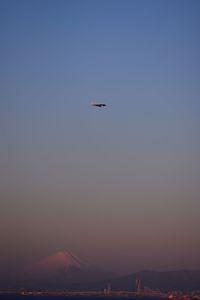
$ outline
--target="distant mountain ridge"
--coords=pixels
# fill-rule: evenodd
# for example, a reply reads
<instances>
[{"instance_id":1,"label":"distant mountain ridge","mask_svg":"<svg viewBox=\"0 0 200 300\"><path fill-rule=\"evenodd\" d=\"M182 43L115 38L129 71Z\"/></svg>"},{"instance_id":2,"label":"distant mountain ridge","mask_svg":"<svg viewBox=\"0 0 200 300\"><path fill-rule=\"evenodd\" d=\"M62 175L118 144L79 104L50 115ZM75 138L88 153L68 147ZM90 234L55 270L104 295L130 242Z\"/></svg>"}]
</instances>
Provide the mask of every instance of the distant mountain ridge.
<instances>
[{"instance_id":1,"label":"distant mountain ridge","mask_svg":"<svg viewBox=\"0 0 200 300\"><path fill-rule=\"evenodd\" d=\"M124 283L128 284L126 285L131 285L131 280L134 276L134 280L136 277L140 278L142 287L146 286L151 288L154 289L159 289L164 292L167 292L172 290L188 292L195 290L200 289L200 271L195 271L182 270L178 271L169 271L165 272L147 271L140 272L133 274L135 276L130 275L124 278Z\"/></svg>"},{"instance_id":2,"label":"distant mountain ridge","mask_svg":"<svg viewBox=\"0 0 200 300\"><path fill-rule=\"evenodd\" d=\"M146 287L153 289L158 289L163 292L175 291L190 292L196 290L200 290L200 271L191 271L184 270L180 271L170 271L166 272L150 271L145 271L141 272L133 273L129 275L116 278L109 281L110 285L113 290L120 290L135 291L135 282L137 278L141 280L141 289L145 289L143 288ZM86 288L90 289L102 289L106 287L107 281L96 283L96 285L92 284ZM84 288L80 286L76 288Z\"/></svg>"},{"instance_id":3,"label":"distant mountain ridge","mask_svg":"<svg viewBox=\"0 0 200 300\"><path fill-rule=\"evenodd\" d=\"M84 290L102 290L106 288L108 283L110 283L112 290L120 290L135 291L135 282L138 277L141 281L141 288L148 287L152 289L158 289L165 293L173 290L186 292L190 292L196 290L200 290L200 271L187 271L189 270L163 272L153 271L148 271L138 272L123 276L118 277L111 272L100 269L90 265L75 254L69 251L65 251L61 250L34 263L29 266L19 274L17 276L13 274L13 277L3 283L3 279L1 282L2 287L12 287L21 288L21 287L38 289L42 288L53 289Z\"/></svg>"}]
</instances>

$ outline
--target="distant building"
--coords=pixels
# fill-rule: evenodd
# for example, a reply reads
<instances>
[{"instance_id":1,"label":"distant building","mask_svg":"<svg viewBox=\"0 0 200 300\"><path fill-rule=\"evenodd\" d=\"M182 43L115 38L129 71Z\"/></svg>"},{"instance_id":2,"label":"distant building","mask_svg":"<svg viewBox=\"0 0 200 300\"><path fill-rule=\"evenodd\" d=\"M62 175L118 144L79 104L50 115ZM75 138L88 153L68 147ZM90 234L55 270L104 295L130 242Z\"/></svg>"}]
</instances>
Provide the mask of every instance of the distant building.
<instances>
[{"instance_id":1,"label":"distant building","mask_svg":"<svg viewBox=\"0 0 200 300\"><path fill-rule=\"evenodd\" d=\"M135 283L135 289L137 294L140 294L141 292L141 280L138 278L136 278Z\"/></svg>"}]
</instances>

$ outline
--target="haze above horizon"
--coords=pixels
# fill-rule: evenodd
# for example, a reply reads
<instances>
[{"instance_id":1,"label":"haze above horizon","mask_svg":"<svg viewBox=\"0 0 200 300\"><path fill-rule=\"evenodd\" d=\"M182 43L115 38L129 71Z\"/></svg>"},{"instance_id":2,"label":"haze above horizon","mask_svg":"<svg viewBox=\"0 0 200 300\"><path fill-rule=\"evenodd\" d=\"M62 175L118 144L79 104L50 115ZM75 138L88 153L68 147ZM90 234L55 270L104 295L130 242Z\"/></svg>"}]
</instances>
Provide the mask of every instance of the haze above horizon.
<instances>
[{"instance_id":1,"label":"haze above horizon","mask_svg":"<svg viewBox=\"0 0 200 300\"><path fill-rule=\"evenodd\" d=\"M0 74L1 78L0 123L1 144L0 151L0 183L1 189L0 202L1 272L5 274L60 249L69 249L90 262L115 271L126 272L147 269L159 270L200 269L199 255L200 251L200 183L199 97L200 93L200 2L195 0L152 1L144 0L125 1L117 0L75 1L51 0L9 1L1 0L0 5L1 39ZM90 104L93 99L100 103L107 103L106 108L94 109Z\"/></svg>"}]
</instances>

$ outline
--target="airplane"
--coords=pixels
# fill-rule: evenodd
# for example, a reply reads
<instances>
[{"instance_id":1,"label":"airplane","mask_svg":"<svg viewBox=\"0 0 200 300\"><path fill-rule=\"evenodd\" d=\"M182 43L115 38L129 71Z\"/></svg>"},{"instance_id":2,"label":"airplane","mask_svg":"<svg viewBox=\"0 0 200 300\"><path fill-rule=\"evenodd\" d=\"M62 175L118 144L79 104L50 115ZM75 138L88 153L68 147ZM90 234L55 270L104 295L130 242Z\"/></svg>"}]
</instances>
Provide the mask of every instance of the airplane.
<instances>
[{"instance_id":1,"label":"airplane","mask_svg":"<svg viewBox=\"0 0 200 300\"><path fill-rule=\"evenodd\" d=\"M92 101L91 106L102 108L100 107L104 107L107 105L103 103L99 103L93 102Z\"/></svg>"}]
</instances>

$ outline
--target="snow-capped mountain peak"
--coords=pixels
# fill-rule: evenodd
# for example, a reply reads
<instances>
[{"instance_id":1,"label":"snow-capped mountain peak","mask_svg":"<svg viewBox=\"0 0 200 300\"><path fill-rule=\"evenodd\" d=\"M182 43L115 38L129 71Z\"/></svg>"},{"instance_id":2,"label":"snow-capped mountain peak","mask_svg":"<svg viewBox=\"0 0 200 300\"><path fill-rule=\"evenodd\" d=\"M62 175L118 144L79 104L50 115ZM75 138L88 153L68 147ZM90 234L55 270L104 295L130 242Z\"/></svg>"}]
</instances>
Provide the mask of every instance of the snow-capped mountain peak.
<instances>
[{"instance_id":1,"label":"snow-capped mountain peak","mask_svg":"<svg viewBox=\"0 0 200 300\"><path fill-rule=\"evenodd\" d=\"M17 280L19 286L47 288L47 287L56 288L63 288L67 286L71 288L71 284L84 283L88 282L92 282L105 279L111 277L111 273L94 267L85 262L76 255L69 251L65 251L61 250L40 260L26 268L22 271Z\"/></svg>"},{"instance_id":2,"label":"snow-capped mountain peak","mask_svg":"<svg viewBox=\"0 0 200 300\"><path fill-rule=\"evenodd\" d=\"M74 268L82 270L89 268L89 265L85 262L81 260L78 256L68 251L59 251L55 253L40 260L34 264L33 264L28 268L28 272L32 273L32 274L36 273L41 275L46 273L50 274L55 273L58 271L63 270L67 271L70 269Z\"/></svg>"}]
</instances>

